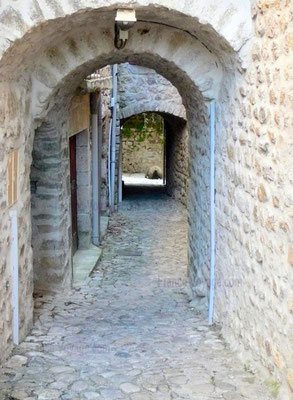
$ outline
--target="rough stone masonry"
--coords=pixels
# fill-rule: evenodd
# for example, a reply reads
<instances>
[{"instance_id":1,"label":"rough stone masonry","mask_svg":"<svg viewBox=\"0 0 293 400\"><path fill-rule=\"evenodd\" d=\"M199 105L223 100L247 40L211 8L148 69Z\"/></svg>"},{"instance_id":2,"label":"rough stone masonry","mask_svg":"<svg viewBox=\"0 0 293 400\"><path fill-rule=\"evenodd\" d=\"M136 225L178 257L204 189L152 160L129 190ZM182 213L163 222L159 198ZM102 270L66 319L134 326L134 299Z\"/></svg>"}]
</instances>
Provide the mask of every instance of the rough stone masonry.
<instances>
[{"instance_id":1,"label":"rough stone masonry","mask_svg":"<svg viewBox=\"0 0 293 400\"><path fill-rule=\"evenodd\" d=\"M139 20L132 30L126 48L118 52L114 47L114 25L116 2L111 0L87 1L57 0L49 3L43 0L3 1L0 6L0 118L1 126L0 181L1 282L0 311L1 359L7 358L12 348L12 285L10 257L11 225L6 195L8 155L13 150L18 150L19 165L18 178L18 198L14 206L18 213L19 230L20 336L24 339L32 326L33 256L31 236L31 200L29 179L35 130L43 124L54 120L60 134L66 133L68 125L67 113L70 101L82 79L95 70L108 64L128 62L155 69L177 88L185 105L190 135L189 146L189 274L191 286L199 309L206 310L209 284L209 116L208 107L211 100L217 101L216 159L216 277L215 318L222 327L223 335L247 365L251 363L263 368L271 385L276 388L282 400L293 399L292 321L293 305L293 252L292 223L293 189L292 181L293 161L292 113L293 97L292 77L293 27L292 21L293 5L290 0L224 0L220 2L201 0L196 2L165 0L120 1L118 5L135 7ZM68 161L63 166L61 195L65 212L63 229L69 233L71 229L69 214L70 210L68 191ZM69 262L60 266L60 281L69 276Z\"/></svg>"},{"instance_id":2,"label":"rough stone masonry","mask_svg":"<svg viewBox=\"0 0 293 400\"><path fill-rule=\"evenodd\" d=\"M119 100L120 118L122 122L133 115L145 112L155 112L162 116L164 121L166 144L166 157L167 193L174 198L185 204L187 203L189 179L189 135L186 120L186 111L179 93L177 89L166 79L151 69L126 63L119 65L118 69L119 73ZM151 159L144 160L145 166L158 165L163 169L161 158L161 150L155 152L154 159L158 161L154 164ZM127 143L122 147L127 151L129 144ZM140 157L144 150L142 148L137 154ZM136 156L133 152L131 158Z\"/></svg>"},{"instance_id":3,"label":"rough stone masonry","mask_svg":"<svg viewBox=\"0 0 293 400\"><path fill-rule=\"evenodd\" d=\"M103 259L87 285L70 292L44 296L36 300L34 329L17 350L16 354L0 370L0 399L37 400L168 400L174 399L195 400L223 399L228 400L273 400L271 390L262 383L260 377L244 370L243 366L221 338L219 328L209 327L204 317L196 313L190 303L186 283L186 267L187 213L183 206L163 194L150 192L139 197L139 203L130 198L124 202L119 212L110 219L110 229L105 241Z\"/></svg>"}]
</instances>

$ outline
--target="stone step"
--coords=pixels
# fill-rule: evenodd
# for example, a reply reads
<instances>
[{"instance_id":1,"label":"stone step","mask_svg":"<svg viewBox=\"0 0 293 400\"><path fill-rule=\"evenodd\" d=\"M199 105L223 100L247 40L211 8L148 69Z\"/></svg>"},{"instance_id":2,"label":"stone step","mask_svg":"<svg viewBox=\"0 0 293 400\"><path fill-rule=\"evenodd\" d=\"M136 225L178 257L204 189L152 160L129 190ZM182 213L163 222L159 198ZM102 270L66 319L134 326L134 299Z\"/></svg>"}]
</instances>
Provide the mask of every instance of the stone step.
<instances>
[{"instance_id":1,"label":"stone step","mask_svg":"<svg viewBox=\"0 0 293 400\"><path fill-rule=\"evenodd\" d=\"M91 245L88 249L78 250L73 257L73 284L74 288L82 286L86 284L88 279L92 272L95 268L102 256L102 248Z\"/></svg>"}]
</instances>

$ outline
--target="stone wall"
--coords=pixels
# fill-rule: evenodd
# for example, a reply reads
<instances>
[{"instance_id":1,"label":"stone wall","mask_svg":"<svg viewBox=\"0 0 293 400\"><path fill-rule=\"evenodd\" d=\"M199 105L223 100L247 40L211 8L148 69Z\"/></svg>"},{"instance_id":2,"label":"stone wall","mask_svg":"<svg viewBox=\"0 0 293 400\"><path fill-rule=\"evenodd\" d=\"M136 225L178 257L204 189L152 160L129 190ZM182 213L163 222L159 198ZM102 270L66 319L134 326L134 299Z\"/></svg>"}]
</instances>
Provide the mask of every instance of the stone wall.
<instances>
[{"instance_id":1,"label":"stone wall","mask_svg":"<svg viewBox=\"0 0 293 400\"><path fill-rule=\"evenodd\" d=\"M185 205L187 205L190 172L189 159L189 134L187 125L185 121L172 117L165 118L166 140L166 188L168 194Z\"/></svg>"},{"instance_id":2,"label":"stone wall","mask_svg":"<svg viewBox=\"0 0 293 400\"><path fill-rule=\"evenodd\" d=\"M189 188L188 209L189 231L189 246L188 250L189 262L189 277L192 291L197 300L197 308L202 312L207 313L210 263L210 192L210 176L209 153L210 140L209 137L209 114L208 105L203 102L198 102L195 109L196 111L189 119L189 124L191 124L196 128L190 138L189 144L190 152L190 173Z\"/></svg>"},{"instance_id":3,"label":"stone wall","mask_svg":"<svg viewBox=\"0 0 293 400\"><path fill-rule=\"evenodd\" d=\"M251 63L243 69L235 84L226 80L218 107L216 151L216 231L217 235L216 266L217 273L216 302L216 320L222 324L224 336L247 364L260 361L271 374L268 378L268 384L276 387L280 384L279 395L282 400L293 398L293 354L291 350L293 346L293 259L292 254L293 236L292 232L293 184L292 176L293 166L293 110L293 5L292 1L280 1L258 0L253 7L254 36L250 47Z\"/></svg>"},{"instance_id":4,"label":"stone wall","mask_svg":"<svg viewBox=\"0 0 293 400\"><path fill-rule=\"evenodd\" d=\"M90 150L89 123L89 95L73 97L68 111L63 115L54 112L52 118L44 123L36 130L33 148L31 172L31 193L32 199L31 203L32 217L32 242L34 261L34 292L54 291L71 287L72 269L71 239L70 188L69 152L68 143L69 137L76 134L76 157L78 186L77 191L78 232L81 248L87 247L91 239L91 186L90 165L91 161ZM80 133L80 130L86 133Z\"/></svg>"},{"instance_id":5,"label":"stone wall","mask_svg":"<svg viewBox=\"0 0 293 400\"><path fill-rule=\"evenodd\" d=\"M103 119L102 128L102 154L101 169L102 167L101 176L101 202L100 204L102 213L107 215L108 209L109 200L108 185L108 151L109 141L110 119L110 114L107 118ZM103 97L104 99L104 94Z\"/></svg>"},{"instance_id":6,"label":"stone wall","mask_svg":"<svg viewBox=\"0 0 293 400\"><path fill-rule=\"evenodd\" d=\"M102 167L101 176L101 202L100 204L102 213L107 215L108 211L109 198L108 187L108 156L109 138L109 134L111 115L110 105L111 97L111 89L103 89L101 92L101 98L102 106L101 104L102 112L101 118L102 132L102 152L101 169ZM107 66L99 70L100 75L105 78L108 77L108 78L112 76L111 67Z\"/></svg>"},{"instance_id":7,"label":"stone wall","mask_svg":"<svg viewBox=\"0 0 293 400\"><path fill-rule=\"evenodd\" d=\"M92 240L92 182L92 167L91 169L92 158L89 128L76 135L76 167L77 189L77 220L78 242L78 249L88 249Z\"/></svg>"},{"instance_id":8,"label":"stone wall","mask_svg":"<svg viewBox=\"0 0 293 400\"><path fill-rule=\"evenodd\" d=\"M61 288L69 288L71 284L72 267L71 252L71 236L70 204L69 161L67 129L50 120L45 122L36 130L33 151L33 159L30 178L31 184L32 236L32 242L34 261L33 265L34 287L34 292L57 291Z\"/></svg>"},{"instance_id":9,"label":"stone wall","mask_svg":"<svg viewBox=\"0 0 293 400\"><path fill-rule=\"evenodd\" d=\"M30 197L28 191L28 175L30 168L32 144L32 127L38 126L51 109L56 121L62 121L67 112L68 102L84 77L97 68L110 62L125 62L131 53L133 61L156 69L160 73L164 74L178 88L191 115L198 105L197 98L201 103L204 98L200 95L201 90L207 100L216 97L221 83L223 69L218 57L206 48L205 43L194 38L187 33L167 26L166 22L173 19L167 14L178 15L170 11L163 17L164 25L152 25L150 30L148 23L138 23L132 34L125 51L116 52L113 46L112 27L112 19L97 25L99 21L98 14L89 19L88 10L83 13L74 13L77 18L81 17L80 24L71 24L75 27L87 24L87 36L81 35L79 30L68 30L67 35L60 35L64 21L62 17L53 19L54 23L41 31L41 47L37 45L38 39L27 35L25 42L28 50L30 41L34 42L34 53L38 56L31 58L29 52L25 51L26 63L8 55L0 65L1 71L6 76L7 68L22 77L22 81L15 85L10 82L1 84L0 98L5 112L1 134L5 131L5 149L11 149L18 145L14 137L9 137L9 132L21 131L22 135L21 152L22 156L20 185L22 190L22 198L18 205L21 216L25 222L22 226L21 239L25 245L19 261L23 267L27 261L29 271L25 273L23 293L28 293L29 298L25 297L22 311L31 310L32 303L29 295L31 266L29 258L31 254L30 243ZM206 41L214 44L213 38L218 37L212 28L207 33ZM197 20L187 15L184 24L185 28L188 21L193 28ZM219 37L217 49L226 48L225 40ZM147 16L157 15L158 10L156 6ZM12 66L12 60L21 64L20 69ZM9 243L9 233L6 227L4 236ZM190 125L191 130L195 131L197 125ZM68 175L64 174L63 179L68 182ZM101 39L98 46L96 39L98 35ZM27 332L30 321L22 332ZM22 54L21 46L17 50L18 54ZM8 217L5 213L4 226ZM24 68L28 75L22 74ZM12 327L6 324L8 331ZM66 227L70 233L70 225ZM166 49L173 49L169 53ZM28 226L28 231L23 228ZM60 131L61 137L64 131Z\"/></svg>"},{"instance_id":10,"label":"stone wall","mask_svg":"<svg viewBox=\"0 0 293 400\"><path fill-rule=\"evenodd\" d=\"M18 150L19 156L19 161L17 187L18 196L17 201L13 208L18 213L18 226L19 230L18 241L19 250L18 254L19 258L19 293L21 293L19 301L20 323L20 340L24 339L32 325L33 317L33 255L30 243L31 233L30 188L29 174L34 130L30 130L30 120L28 116L24 117L20 124L18 112L20 110L15 97L8 88L1 90L0 109L1 118L0 139L0 172L2 179L0 179L0 211L1 215L0 222L0 253L1 251L0 261L0 363L8 356L13 346L12 339L12 315L13 317L11 262L11 226L10 211L6 198L7 168L8 154L13 150ZM22 100L26 99L26 88L21 89L14 86L14 88ZM5 122L9 121L9 129L3 129ZM26 139L28 132L32 135L28 144Z\"/></svg>"},{"instance_id":11,"label":"stone wall","mask_svg":"<svg viewBox=\"0 0 293 400\"><path fill-rule=\"evenodd\" d=\"M202 306L207 303L209 251L208 184L208 114L205 101L217 98L216 189L217 255L216 320L223 325L223 334L243 358L261 363L272 374L270 378L275 388L280 381L280 399L292 398L292 340L292 134L292 2L285 0L258 0L253 3L253 21L250 14L250 1L235 1L231 10L231 0L217 1L180 2L160 1L160 6L149 0L140 0L135 3L127 0L120 3L139 8L140 18L158 23L138 22L132 30L126 48L118 52L113 47L114 0L89 1L84 9L80 1L30 2L2 2L0 8L0 71L2 77L0 95L1 148L0 157L1 176L6 177L7 154L14 149L19 149L19 199L16 205L20 224L19 238L21 338L27 333L31 325L32 305L32 264L29 174L34 131L47 116L49 111L56 106L54 121L63 121L62 115L66 111L67 103L82 79L94 69L111 63L131 61L155 69L177 86L187 109L190 130L191 178L189 194L189 203L191 282ZM10 227L9 212L6 202L6 178L0 181L1 207L1 312L1 358L5 358L11 349L11 324ZM113 6L102 20L96 7ZM61 179L68 184L68 176L65 172Z\"/></svg>"},{"instance_id":12,"label":"stone wall","mask_svg":"<svg viewBox=\"0 0 293 400\"><path fill-rule=\"evenodd\" d=\"M123 119L128 118L133 115L139 114L143 112L156 112L167 113L185 119L186 115L185 109L182 103L182 99L176 88L169 81L152 69L136 65L132 65L128 63L119 64L118 70L119 98L120 118Z\"/></svg>"},{"instance_id":13,"label":"stone wall","mask_svg":"<svg viewBox=\"0 0 293 400\"><path fill-rule=\"evenodd\" d=\"M133 140L128 139L124 139L122 144L123 154L123 173L141 173L146 174L149 168L149 167L156 166L160 167L161 170L163 170L163 144L161 140L156 142L147 140L142 143L137 143Z\"/></svg>"},{"instance_id":14,"label":"stone wall","mask_svg":"<svg viewBox=\"0 0 293 400\"><path fill-rule=\"evenodd\" d=\"M120 114L121 118L127 118L133 115L148 111L153 112L157 112L163 117L166 124L167 132L167 165L167 190L169 194L184 204L187 204L188 183L189 170L188 161L188 132L185 121L186 119L186 111L177 88L172 85L169 81L152 69L126 63L119 66L119 98ZM131 157L133 163L137 166L150 155L146 153L145 145L140 144L139 151L134 152ZM149 166L157 164L163 168L161 152L164 150L158 147L153 154L149 162L142 168L143 173ZM127 148L132 147L132 143L123 143L123 154ZM129 172L140 171L137 167L129 169Z\"/></svg>"},{"instance_id":15,"label":"stone wall","mask_svg":"<svg viewBox=\"0 0 293 400\"><path fill-rule=\"evenodd\" d=\"M123 135L123 128L121 129L122 141L123 160L122 164L124 173L142 173L146 174L149 168L153 166L159 166L163 172L164 144L164 136L162 131L162 133L150 128L143 135L134 128L131 129L130 135ZM165 125L162 121L162 127Z\"/></svg>"},{"instance_id":16,"label":"stone wall","mask_svg":"<svg viewBox=\"0 0 293 400\"><path fill-rule=\"evenodd\" d=\"M92 161L91 150L90 114L90 98L89 94L73 96L68 113L68 119L69 129L68 136L70 137L74 135L76 136L76 163L77 197L77 225L78 247L80 249L88 248L91 242L92 222L92 200L91 202L92 192L91 161Z\"/></svg>"}]
</instances>

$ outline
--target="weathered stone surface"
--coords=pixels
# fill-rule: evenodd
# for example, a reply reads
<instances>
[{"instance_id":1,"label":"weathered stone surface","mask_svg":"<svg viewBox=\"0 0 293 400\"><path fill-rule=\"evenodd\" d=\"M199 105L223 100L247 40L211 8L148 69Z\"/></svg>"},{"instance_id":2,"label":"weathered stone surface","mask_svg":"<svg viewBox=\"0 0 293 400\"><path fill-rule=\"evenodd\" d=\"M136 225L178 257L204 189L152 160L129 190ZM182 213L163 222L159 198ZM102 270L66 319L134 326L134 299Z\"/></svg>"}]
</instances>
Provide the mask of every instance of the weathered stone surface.
<instances>
[{"instance_id":1,"label":"weathered stone surface","mask_svg":"<svg viewBox=\"0 0 293 400\"><path fill-rule=\"evenodd\" d=\"M209 266L209 120L205 100L217 99L216 138L216 252L217 280L215 317L222 324L224 335L243 357L261 361L281 385L280 396L288 398L289 389L285 371L292 366L292 356L289 352L292 314L289 306L292 289L292 269L288 260L288 244L292 242L292 102L292 1L255 1L252 8L249 1L211 1L185 2L162 0L159 5L150 0L124 1L119 4L137 8L140 18L157 23L138 23L132 31L126 48L118 53L113 47L114 11L106 8L117 4L112 0L88 1L86 5L81 1L21 1L1 2L0 18L1 84L1 139L0 170L2 178L0 184L1 230L1 255L0 338L1 360L6 358L12 348L12 293L10 259L11 227L6 201L6 178L7 152L19 147L19 200L16 206L19 218L20 311L21 339L27 334L32 324L33 288L29 175L34 131L54 107L53 118L65 132L67 106L75 90L83 78L93 70L109 63L130 61L153 68L160 72L178 88L186 107L190 130L191 179L190 184L190 241L189 245L190 277L193 289L203 283L208 294ZM56 243L60 234L67 242L70 234L68 201L63 207L67 214L55 213L55 222L61 220L56 239L49 236L47 245ZM265 344L268 338L274 342L284 361L281 371L273 361L273 353L268 357ZM56 194L39 192L45 211L38 216L38 221L53 217L47 202ZM64 168L61 178L52 179L51 186L59 190L68 185L68 168ZM266 188L267 201L258 201L257 190L262 185ZM66 253L61 267L70 272L70 255ZM45 317L38 321L46 326L52 324L52 317ZM47 276L53 286L61 274ZM41 234L54 232L45 223ZM199 309L207 305L206 295L199 302ZM280 223L286 220L289 230L280 228ZM67 317L67 312L60 311L59 320ZM44 253L43 266L51 261ZM105 6L102 19L97 8ZM52 168L60 169L60 164L52 161ZM45 169L51 164L47 159Z\"/></svg>"},{"instance_id":2,"label":"weathered stone surface","mask_svg":"<svg viewBox=\"0 0 293 400\"><path fill-rule=\"evenodd\" d=\"M149 179L162 179L162 171L160 167L156 166L151 166L147 171L145 177Z\"/></svg>"},{"instance_id":3,"label":"weathered stone surface","mask_svg":"<svg viewBox=\"0 0 293 400\"><path fill-rule=\"evenodd\" d=\"M187 125L183 120L180 120L173 117L170 117L165 119L166 139L166 189L168 194L185 205L187 205L190 173L190 136Z\"/></svg>"},{"instance_id":4,"label":"weathered stone surface","mask_svg":"<svg viewBox=\"0 0 293 400\"><path fill-rule=\"evenodd\" d=\"M186 119L186 112L182 103L182 99L176 88L166 79L151 69L126 63L121 65L118 67L119 87L119 118L124 119L143 112L155 112L173 115L182 119ZM141 172L139 171L125 171L128 172Z\"/></svg>"},{"instance_id":5,"label":"weathered stone surface","mask_svg":"<svg viewBox=\"0 0 293 400\"><path fill-rule=\"evenodd\" d=\"M131 383L124 383L120 385L121 390L126 393L128 394L135 393L140 391L140 388L138 386Z\"/></svg>"},{"instance_id":6,"label":"weathered stone surface","mask_svg":"<svg viewBox=\"0 0 293 400\"><path fill-rule=\"evenodd\" d=\"M288 383L292 392L293 392L293 369L288 369L287 373L287 377Z\"/></svg>"},{"instance_id":7,"label":"weathered stone surface","mask_svg":"<svg viewBox=\"0 0 293 400\"><path fill-rule=\"evenodd\" d=\"M12 357L11 357L9 361L6 366L9 368L14 369L12 370L17 370L17 369L22 367L27 364L28 360L27 357L20 355L16 355Z\"/></svg>"},{"instance_id":8,"label":"weathered stone surface","mask_svg":"<svg viewBox=\"0 0 293 400\"><path fill-rule=\"evenodd\" d=\"M104 257L92 277L89 286L66 293L39 297L36 303L36 327L26 341L42 343L42 349L38 352L28 352L19 348L21 364L28 360L26 367L20 373L8 378L0 372L1 392L2 388L10 395L17 392L25 392L34 400L86 400L103 399L160 400L180 398L201 400L211 398L234 399L228 394L234 392L235 398L271 400L270 392L261 383L261 376L253 377L225 345L218 328L208 326L205 320L190 308L187 281L186 233L187 229L186 211L183 206L163 194L158 193L140 197L137 202L130 199L124 203L120 213L113 216L110 222L110 231L104 243ZM49 322L40 322L48 315L52 316ZM102 283L99 277L103 272Z\"/></svg>"},{"instance_id":9,"label":"weathered stone surface","mask_svg":"<svg viewBox=\"0 0 293 400\"><path fill-rule=\"evenodd\" d=\"M257 1L254 6L254 22L256 31L251 41L251 52L253 60L242 73L235 88L246 95L236 95L236 101L232 100L218 104L217 139L218 153L216 157L216 171L217 257L216 320L223 325L223 334L247 364L253 360L260 360L270 373L268 380L274 381L271 386L277 388L280 399L290 399L292 395L289 388L285 371L293 365L293 358L287 349L292 347L292 311L290 311L290 293L293 289L292 270L289 253L292 240L292 220L289 216L293 198L291 173L293 169L292 160L292 129L293 123L291 111L292 105L292 81L287 72L292 70L292 49L288 47L287 36L290 30L292 15L292 2L268 1ZM222 158L228 142L233 143L234 155L233 160ZM238 93L231 88L230 93ZM224 282L228 277L230 284ZM288 232L286 224L290 225Z\"/></svg>"},{"instance_id":10,"label":"weathered stone surface","mask_svg":"<svg viewBox=\"0 0 293 400\"><path fill-rule=\"evenodd\" d=\"M288 252L288 262L292 267L293 265L293 246L291 245L289 245Z\"/></svg>"},{"instance_id":11,"label":"weathered stone surface","mask_svg":"<svg viewBox=\"0 0 293 400\"><path fill-rule=\"evenodd\" d=\"M1 155L1 175L6 176L7 153L14 148L19 148L19 192L21 196L17 206L21 223L19 243L20 253L19 263L22 267L20 314L21 326L20 338L24 338L32 325L33 253L31 243L31 225L29 179L34 132L42 123L54 124L54 129L47 130L51 134L42 138L45 149L56 157L58 152L64 157L61 163L49 157L40 164L35 159L40 175L44 169L52 168L51 174L43 174L53 192L43 193L40 184L38 195L43 212L33 216L40 228L40 236L48 234L45 247L40 250L45 253L39 258L35 257L34 264L44 266L45 271L52 264L52 274L39 271L43 281L50 282L50 290L57 290L63 277L65 288L70 285L71 276L70 225L69 174L67 137L68 129L68 110L71 99L82 80L96 69L111 63L128 61L132 53L132 62L154 68L160 72L185 94L192 88L189 106L198 95L197 88L203 91L206 98L214 98L219 91L223 70L217 54L213 54L200 42L181 30L167 27L167 20L172 24L177 12L174 4L169 10L162 8L164 27L153 24L150 31L148 23L138 23L133 31L126 51L117 53L114 47L112 10L101 24L97 8L110 5L101 0L83 9L80 2L46 4L42 2L10 5L0 5L0 43L3 34L5 38L0 47L1 54L5 52L5 57L0 60L1 76L7 77L7 81L1 81L1 143L3 138L5 143ZM5 203L6 180L2 179L0 188L1 200L0 205L4 215L1 219L1 231L5 237L1 249L4 255L1 268L4 272L1 315L5 315L4 334L0 336L1 358L5 359L12 349L11 330L11 291L9 266L10 232L9 213ZM175 24L185 29L189 26L192 30L200 26L193 6L180 8L185 19ZM235 27L234 16L238 15L240 20L249 11L244 7L241 13L238 7L228 25L221 23L219 39L226 50L226 32L224 26ZM158 8L153 6L147 11L148 2L142 1L138 6L147 19L158 16ZM242 46L248 36L242 25L241 32L244 36L237 34L237 46L233 35L233 47ZM33 247L37 253L40 246L38 232L33 231ZM58 252L52 261L52 253L46 255L47 247L58 245ZM208 35L211 46L216 32L210 27L203 36ZM203 2L202 14L210 20L210 13ZM60 196L64 199L58 212L53 212L60 201ZM250 20L243 18L244 26L250 27ZM228 1L220 7L221 14L228 5ZM26 31L30 31L23 41L19 40ZM80 31L81 26L87 26L86 34ZM166 48L173 49L166 59ZM108 196L103 192L103 204ZM105 171L106 161L105 157L102 164ZM69 29L70 24L78 29ZM56 204L51 204L56 195ZM40 280L36 273L35 282ZM217 42L215 49L221 49ZM100 37L98 46L95 40ZM53 225L44 223L50 220ZM40 290L47 289L39 285ZM211 26L216 25L213 19ZM182 69L177 67L182 63ZM61 267L58 271L58 262Z\"/></svg>"},{"instance_id":12,"label":"weathered stone surface","mask_svg":"<svg viewBox=\"0 0 293 400\"><path fill-rule=\"evenodd\" d=\"M14 391L12 394L12 398L18 400L27 400L28 396L28 393L24 391Z\"/></svg>"},{"instance_id":13,"label":"weathered stone surface","mask_svg":"<svg viewBox=\"0 0 293 400\"><path fill-rule=\"evenodd\" d=\"M71 390L78 393L85 391L87 388L88 390L88 383L84 381L77 381L71 386Z\"/></svg>"},{"instance_id":14,"label":"weathered stone surface","mask_svg":"<svg viewBox=\"0 0 293 400\"><path fill-rule=\"evenodd\" d=\"M130 128L130 132L124 128L121 129L122 149L122 159L123 173L141 173L146 174L150 167L157 166L163 171L164 149L164 137L163 133L164 125L164 119L157 116L155 116L157 125L150 127L147 125L146 118L151 118L155 115L144 115L143 120L146 125L144 128L145 130L143 133L135 128ZM130 123L134 121L130 119Z\"/></svg>"},{"instance_id":15,"label":"weathered stone surface","mask_svg":"<svg viewBox=\"0 0 293 400\"><path fill-rule=\"evenodd\" d=\"M260 202L266 202L268 199L266 191L263 185L259 186L257 193L258 194L258 198Z\"/></svg>"},{"instance_id":16,"label":"weathered stone surface","mask_svg":"<svg viewBox=\"0 0 293 400\"><path fill-rule=\"evenodd\" d=\"M69 159L63 155L68 146L66 131L62 126L61 120L56 126L55 121L47 121L42 124L40 128L36 130L35 134L33 150L33 160L30 176L31 184L32 240L35 249L33 253L34 259L34 288L35 292L40 292L48 290L58 290L59 287L69 288L71 281L71 258L69 252L71 245L71 239L68 234L68 226L70 222L70 216L66 214L65 210L70 206L68 192L67 181L62 178L69 166ZM50 194L50 198L43 193Z\"/></svg>"},{"instance_id":17,"label":"weathered stone surface","mask_svg":"<svg viewBox=\"0 0 293 400\"><path fill-rule=\"evenodd\" d=\"M101 397L99 393L95 392L85 392L84 395L85 399L90 400L102 399L101 398Z\"/></svg>"},{"instance_id":18,"label":"weathered stone surface","mask_svg":"<svg viewBox=\"0 0 293 400\"><path fill-rule=\"evenodd\" d=\"M49 400L56 399L60 398L61 392L57 390L51 389L46 389L44 390L40 390L38 393L38 400Z\"/></svg>"},{"instance_id":19,"label":"weathered stone surface","mask_svg":"<svg viewBox=\"0 0 293 400\"><path fill-rule=\"evenodd\" d=\"M91 174L91 156L90 145L91 137L88 129L80 132L76 135L76 168L77 190L77 223L78 245L78 249L88 249L91 243L92 225L91 219L92 213L92 206L91 195L92 191ZM89 120L89 113L88 118Z\"/></svg>"}]
</instances>

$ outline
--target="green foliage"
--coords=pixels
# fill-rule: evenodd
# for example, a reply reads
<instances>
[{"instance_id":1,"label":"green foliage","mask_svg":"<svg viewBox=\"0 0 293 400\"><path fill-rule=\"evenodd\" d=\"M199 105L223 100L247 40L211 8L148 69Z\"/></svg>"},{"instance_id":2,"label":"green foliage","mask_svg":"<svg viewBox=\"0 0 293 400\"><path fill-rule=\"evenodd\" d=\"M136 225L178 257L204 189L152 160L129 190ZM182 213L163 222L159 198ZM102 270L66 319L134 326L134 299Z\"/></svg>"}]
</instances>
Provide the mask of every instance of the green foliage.
<instances>
[{"instance_id":1,"label":"green foliage","mask_svg":"<svg viewBox=\"0 0 293 400\"><path fill-rule=\"evenodd\" d=\"M277 399L279 395L280 383L275 380L271 379L272 380L268 380L265 382L268 387L269 388L271 392L273 397L276 399Z\"/></svg>"},{"instance_id":2,"label":"green foliage","mask_svg":"<svg viewBox=\"0 0 293 400\"><path fill-rule=\"evenodd\" d=\"M126 121L122 128L122 133L123 137L134 140L139 143L143 142L146 140L159 139L163 143L164 122L163 118L159 115L154 113L143 113L132 117Z\"/></svg>"},{"instance_id":3,"label":"green foliage","mask_svg":"<svg viewBox=\"0 0 293 400\"><path fill-rule=\"evenodd\" d=\"M124 137L129 138L131 137L131 128L127 126L124 127L123 125L123 128L122 133Z\"/></svg>"}]
</instances>

